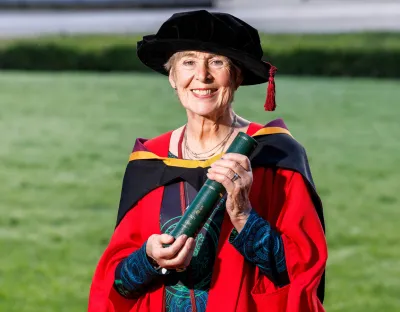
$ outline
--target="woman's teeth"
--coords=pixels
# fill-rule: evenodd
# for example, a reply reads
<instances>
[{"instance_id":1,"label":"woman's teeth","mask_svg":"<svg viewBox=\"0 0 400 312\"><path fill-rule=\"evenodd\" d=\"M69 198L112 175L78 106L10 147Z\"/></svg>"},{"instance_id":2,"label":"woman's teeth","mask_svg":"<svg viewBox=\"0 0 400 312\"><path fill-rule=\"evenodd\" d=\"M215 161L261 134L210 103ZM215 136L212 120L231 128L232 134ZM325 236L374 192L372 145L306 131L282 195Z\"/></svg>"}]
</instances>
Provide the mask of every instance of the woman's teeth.
<instances>
[{"instance_id":1,"label":"woman's teeth","mask_svg":"<svg viewBox=\"0 0 400 312\"><path fill-rule=\"evenodd\" d=\"M192 92L199 95L208 95L212 93L213 91L211 89L201 90L193 89Z\"/></svg>"}]
</instances>

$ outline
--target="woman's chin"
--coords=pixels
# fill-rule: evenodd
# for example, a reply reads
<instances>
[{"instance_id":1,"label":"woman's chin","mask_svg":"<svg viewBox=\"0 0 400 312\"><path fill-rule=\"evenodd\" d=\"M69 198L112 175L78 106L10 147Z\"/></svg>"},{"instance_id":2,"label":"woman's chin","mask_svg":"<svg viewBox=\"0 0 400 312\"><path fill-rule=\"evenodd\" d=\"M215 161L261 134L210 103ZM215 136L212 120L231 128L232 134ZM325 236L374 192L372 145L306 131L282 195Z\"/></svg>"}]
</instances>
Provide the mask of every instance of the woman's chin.
<instances>
[{"instance_id":1,"label":"woman's chin","mask_svg":"<svg viewBox=\"0 0 400 312\"><path fill-rule=\"evenodd\" d=\"M193 109L190 109L190 111L196 115L198 115L204 117L208 117L216 115L217 109L218 108L214 106L212 107L200 107L202 108L197 107Z\"/></svg>"},{"instance_id":2,"label":"woman's chin","mask_svg":"<svg viewBox=\"0 0 400 312\"><path fill-rule=\"evenodd\" d=\"M219 102L221 101L217 98L213 97L212 98L204 99L200 99L194 98L187 102L183 104L184 108L188 110L194 114L205 117L215 116L224 106L228 106L228 104L225 105Z\"/></svg>"}]
</instances>

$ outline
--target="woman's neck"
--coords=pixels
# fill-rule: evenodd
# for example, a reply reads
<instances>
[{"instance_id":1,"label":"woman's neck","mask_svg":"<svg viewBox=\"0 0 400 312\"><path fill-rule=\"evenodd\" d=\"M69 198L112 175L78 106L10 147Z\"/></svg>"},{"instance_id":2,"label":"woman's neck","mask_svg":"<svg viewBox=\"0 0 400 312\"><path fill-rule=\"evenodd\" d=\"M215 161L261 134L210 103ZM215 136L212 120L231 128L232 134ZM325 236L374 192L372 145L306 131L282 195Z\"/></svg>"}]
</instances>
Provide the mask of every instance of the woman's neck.
<instances>
[{"instance_id":1,"label":"woman's neck","mask_svg":"<svg viewBox=\"0 0 400 312\"><path fill-rule=\"evenodd\" d=\"M196 119L188 118L188 124L173 131L170 141L170 152L175 155L179 155L179 149L182 148L183 156L185 158L192 159L185 150L185 143L189 146L190 150L197 153L203 153L209 151L222 141L229 133L233 117L235 116L233 110L232 112L231 118L226 120L223 125L212 123L211 126L207 123L201 123ZM250 122L236 114L236 122L232 133L228 139L223 150L219 150L215 153L225 152L232 142L238 132L247 132ZM186 135L186 143L183 139L181 144L179 144L180 140L185 138ZM208 132L207 130L206 126L208 126Z\"/></svg>"},{"instance_id":2,"label":"woman's neck","mask_svg":"<svg viewBox=\"0 0 400 312\"><path fill-rule=\"evenodd\" d=\"M186 136L188 143L192 143L193 147L196 147L196 150L206 150L214 146L223 140L232 132L232 128L236 128L235 122L236 120L235 113L230 109L223 114L213 119L211 119L201 116L188 114L188 121L186 127Z\"/></svg>"},{"instance_id":3,"label":"woman's neck","mask_svg":"<svg viewBox=\"0 0 400 312\"><path fill-rule=\"evenodd\" d=\"M236 136L238 132L247 132L250 122L238 116L230 109L226 114L215 120L211 120L206 118L200 118L196 117L192 118L188 115L188 121L187 126L182 128L181 134L184 138L182 146L183 157L191 159L207 159L215 155L226 151Z\"/></svg>"}]
</instances>

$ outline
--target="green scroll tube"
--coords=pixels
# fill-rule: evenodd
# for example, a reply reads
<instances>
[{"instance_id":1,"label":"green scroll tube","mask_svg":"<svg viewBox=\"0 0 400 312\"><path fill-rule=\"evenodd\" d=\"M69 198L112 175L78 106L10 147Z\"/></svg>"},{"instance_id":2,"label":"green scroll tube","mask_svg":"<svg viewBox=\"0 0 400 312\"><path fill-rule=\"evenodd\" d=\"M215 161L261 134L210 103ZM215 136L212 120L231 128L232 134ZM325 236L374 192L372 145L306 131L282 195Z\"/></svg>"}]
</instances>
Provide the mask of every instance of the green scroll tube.
<instances>
[{"instance_id":1,"label":"green scroll tube","mask_svg":"<svg viewBox=\"0 0 400 312\"><path fill-rule=\"evenodd\" d=\"M208 179L207 180L185 212L181 219L171 233L170 233L175 239L184 234L185 234L189 237L194 237L194 236L202 224L206 221L217 201L223 197L226 191L221 183ZM250 156L257 146L257 141L245 133L239 132L232 143L227 150L226 153L238 153L243 155Z\"/></svg>"}]
</instances>

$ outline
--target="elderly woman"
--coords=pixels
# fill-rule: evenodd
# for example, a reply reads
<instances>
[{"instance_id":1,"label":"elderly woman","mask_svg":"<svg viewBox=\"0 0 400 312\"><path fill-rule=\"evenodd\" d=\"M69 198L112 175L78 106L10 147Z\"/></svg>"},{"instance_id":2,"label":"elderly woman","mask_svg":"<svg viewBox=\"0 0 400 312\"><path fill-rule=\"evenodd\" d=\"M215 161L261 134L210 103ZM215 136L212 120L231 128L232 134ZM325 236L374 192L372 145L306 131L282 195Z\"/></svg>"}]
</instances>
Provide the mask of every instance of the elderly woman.
<instances>
[{"instance_id":1,"label":"elderly woman","mask_svg":"<svg viewBox=\"0 0 400 312\"><path fill-rule=\"evenodd\" d=\"M262 52L257 30L235 17L228 14L194 11L174 15L162 25L157 34L145 37L138 44L138 56L145 65L169 77L169 81L187 114L187 121L184 126L150 140L137 139L125 174L116 229L98 265L92 284L89 303L89 312L156 311L249 311L292 312L323 311L324 273L327 256L321 203L315 191L304 150L292 137L281 120L275 120L264 126L249 121L237 115L232 108L234 93L239 86L269 82L266 110L274 110L274 67L261 60ZM169 235L207 178L221 183L227 191L194 237L182 236L175 238ZM250 134L258 141L259 147L251 158L235 153L224 153L239 132Z\"/></svg>"}]
</instances>

